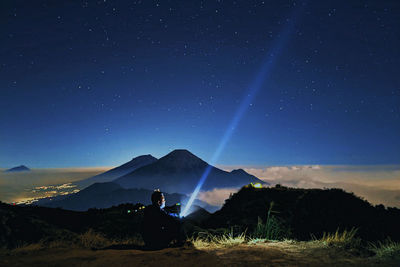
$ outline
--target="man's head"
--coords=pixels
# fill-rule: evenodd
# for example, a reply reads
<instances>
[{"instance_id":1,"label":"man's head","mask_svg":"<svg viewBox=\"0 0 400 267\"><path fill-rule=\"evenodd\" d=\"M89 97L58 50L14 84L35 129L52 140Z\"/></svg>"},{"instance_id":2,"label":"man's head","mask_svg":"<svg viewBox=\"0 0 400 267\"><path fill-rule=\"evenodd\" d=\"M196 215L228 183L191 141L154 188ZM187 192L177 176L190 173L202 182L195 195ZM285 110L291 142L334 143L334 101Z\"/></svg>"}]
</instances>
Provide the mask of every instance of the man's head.
<instances>
[{"instance_id":1,"label":"man's head","mask_svg":"<svg viewBox=\"0 0 400 267\"><path fill-rule=\"evenodd\" d=\"M164 208L165 206L165 198L162 192L159 191L161 190L155 190L152 195L151 198L152 204L155 205L159 206L160 208Z\"/></svg>"}]
</instances>

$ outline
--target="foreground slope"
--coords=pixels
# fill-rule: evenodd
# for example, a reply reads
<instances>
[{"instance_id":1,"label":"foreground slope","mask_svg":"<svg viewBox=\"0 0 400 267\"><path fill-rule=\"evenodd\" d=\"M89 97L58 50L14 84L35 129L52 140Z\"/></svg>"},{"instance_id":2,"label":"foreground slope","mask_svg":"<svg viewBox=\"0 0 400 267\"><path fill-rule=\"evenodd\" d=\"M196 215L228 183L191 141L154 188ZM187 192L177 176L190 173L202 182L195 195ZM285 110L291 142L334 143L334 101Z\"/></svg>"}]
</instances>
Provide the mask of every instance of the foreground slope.
<instances>
[{"instance_id":1,"label":"foreground slope","mask_svg":"<svg viewBox=\"0 0 400 267\"><path fill-rule=\"evenodd\" d=\"M250 183L258 183L267 184L256 177L247 173L243 170L237 170L230 172L224 171L210 165L187 150L175 150L153 163L140 168L113 181L126 188L143 188L150 189L159 188L163 191L168 192L177 192L185 194L192 193L206 169L211 168L210 172L207 179L203 185L201 190L211 190L215 188L240 187Z\"/></svg>"},{"instance_id":2,"label":"foreground slope","mask_svg":"<svg viewBox=\"0 0 400 267\"><path fill-rule=\"evenodd\" d=\"M211 248L201 249L193 247L170 248L157 251L147 251L131 249L116 249L96 250L73 248L64 248L42 249L28 248L11 251L0 251L0 266L107 266L212 266L309 266L339 266L343 267L352 266L375 267L381 266L390 267L398 267L400 257L386 258L381 258L374 256L361 256L340 248L324 246L320 244L309 242L267 242L254 244L242 244L237 246L224 248Z\"/></svg>"}]
</instances>

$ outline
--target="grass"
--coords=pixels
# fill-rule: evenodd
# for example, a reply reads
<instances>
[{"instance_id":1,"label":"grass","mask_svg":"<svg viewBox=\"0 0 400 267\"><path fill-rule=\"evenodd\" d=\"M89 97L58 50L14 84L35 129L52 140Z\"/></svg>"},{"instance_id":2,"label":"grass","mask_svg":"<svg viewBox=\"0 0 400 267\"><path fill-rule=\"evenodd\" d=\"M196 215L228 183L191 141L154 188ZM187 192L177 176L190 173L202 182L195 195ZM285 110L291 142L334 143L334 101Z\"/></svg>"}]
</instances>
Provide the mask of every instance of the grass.
<instances>
[{"instance_id":1,"label":"grass","mask_svg":"<svg viewBox=\"0 0 400 267\"><path fill-rule=\"evenodd\" d=\"M216 234L215 233L205 232L190 240L197 249L222 249L242 245L254 245L268 243L268 246L279 247L283 249L296 249L300 251L305 251L323 248L324 250L331 249L343 257L356 257L366 258L375 256L377 260L382 261L400 260L400 243L394 242L388 239L383 242L369 243L369 245L356 236L357 232L357 228L351 228L353 229L341 231L337 230L333 233L324 232L321 238L312 237L311 241L299 242L291 239L271 240L267 238L255 238L254 235L246 235L245 232L234 235L232 230L228 232ZM264 227L263 231L267 230ZM264 235L270 237L272 236Z\"/></svg>"},{"instance_id":2,"label":"grass","mask_svg":"<svg viewBox=\"0 0 400 267\"><path fill-rule=\"evenodd\" d=\"M311 235L313 241L322 242L323 244L330 245L336 245L340 246L347 245L354 245L359 244L360 240L359 238L356 238L357 228L352 228L352 229L341 232L340 232L338 228L335 233L328 233L324 232L322 238L318 239L313 235Z\"/></svg>"},{"instance_id":3,"label":"grass","mask_svg":"<svg viewBox=\"0 0 400 267\"><path fill-rule=\"evenodd\" d=\"M236 231L232 227L230 230L226 229L220 229L212 231L199 232L197 236L189 239L193 244L195 248L204 250L221 249L229 248L241 245L255 245L265 243L274 244L286 247L290 245L302 250L309 249L317 247L334 248L349 252L354 251L354 256L365 255L362 257L369 257L375 255L379 260L396 259L400 259L400 243L395 242L388 239L384 241L375 243L369 243L367 249L361 244L361 240L356 237L357 229L354 228L340 232L339 229L333 233L323 233L322 237L317 239L314 235L311 242L298 242L293 240L285 239L282 241L275 241L264 238L255 238L253 234L246 234L246 231L242 232ZM24 244L14 250L16 252L25 252L49 249L50 248L69 248L94 249L102 248L114 245L129 245L142 246L144 241L139 237L128 237L124 239L111 239L106 237L102 234L91 229L81 235L61 235L51 239L41 240L40 242L32 244ZM373 253L363 252L365 249Z\"/></svg>"},{"instance_id":4,"label":"grass","mask_svg":"<svg viewBox=\"0 0 400 267\"><path fill-rule=\"evenodd\" d=\"M89 249L98 248L102 248L113 245L133 245L141 246L145 245L141 237L139 236L128 237L123 239L110 239L106 237L100 233L96 232L91 229L88 230L88 231L83 234L79 235L78 242L78 246L85 248L91 248Z\"/></svg>"},{"instance_id":5,"label":"grass","mask_svg":"<svg viewBox=\"0 0 400 267\"><path fill-rule=\"evenodd\" d=\"M88 230L88 231L83 234L82 233L79 237L80 245L85 248L99 248L109 246L114 244L113 240L108 239L101 234L96 232L91 229Z\"/></svg>"},{"instance_id":6,"label":"grass","mask_svg":"<svg viewBox=\"0 0 400 267\"><path fill-rule=\"evenodd\" d=\"M274 222L271 217L267 217L267 222L263 224L259 221L258 227L256 229L251 235L246 235L246 232L234 234L233 229L229 232L216 233L204 232L198 233L197 237L192 237L190 240L196 248L224 248L244 244L254 245L258 243L275 242L284 240L284 242L294 242L294 241L283 237L282 230L281 228L275 229L280 226ZM361 240L356 237L357 229L353 228L350 230L345 230L341 233L338 229L335 233L328 233L324 232L322 238L318 239L313 235L312 242L317 243L323 245L334 246L348 248L361 248Z\"/></svg>"},{"instance_id":7,"label":"grass","mask_svg":"<svg viewBox=\"0 0 400 267\"><path fill-rule=\"evenodd\" d=\"M275 213L277 212L273 211L274 202L271 202L267 213L267 217L265 222L264 224L262 220L259 216L258 218L258 222L256 227L252 235L253 240L254 239L279 240L286 238L290 235L290 231L285 226L281 220L270 213Z\"/></svg>"},{"instance_id":8,"label":"grass","mask_svg":"<svg viewBox=\"0 0 400 267\"><path fill-rule=\"evenodd\" d=\"M74 248L97 249L102 248L114 245L130 245L143 246L144 244L142 239L138 236L132 237L128 237L124 239L111 239L106 237L102 234L93 230L94 229L89 229L88 231L82 234L78 235L70 235L65 238L59 237L47 239L41 239L38 243L28 244L22 244L15 249L17 251L26 251L41 250L51 248Z\"/></svg>"},{"instance_id":9,"label":"grass","mask_svg":"<svg viewBox=\"0 0 400 267\"><path fill-rule=\"evenodd\" d=\"M224 248L231 247L246 243L247 239L246 236L246 232L235 235L232 228L231 231L227 233L219 234L212 234L208 232L203 232L199 233L197 237L193 237L189 240L193 243L195 247L200 249L211 248Z\"/></svg>"},{"instance_id":10,"label":"grass","mask_svg":"<svg viewBox=\"0 0 400 267\"><path fill-rule=\"evenodd\" d=\"M371 250L375 252L377 257L382 258L399 258L400 261L400 243L392 241L390 238L382 242L380 241L376 243L371 243L370 246Z\"/></svg>"}]
</instances>

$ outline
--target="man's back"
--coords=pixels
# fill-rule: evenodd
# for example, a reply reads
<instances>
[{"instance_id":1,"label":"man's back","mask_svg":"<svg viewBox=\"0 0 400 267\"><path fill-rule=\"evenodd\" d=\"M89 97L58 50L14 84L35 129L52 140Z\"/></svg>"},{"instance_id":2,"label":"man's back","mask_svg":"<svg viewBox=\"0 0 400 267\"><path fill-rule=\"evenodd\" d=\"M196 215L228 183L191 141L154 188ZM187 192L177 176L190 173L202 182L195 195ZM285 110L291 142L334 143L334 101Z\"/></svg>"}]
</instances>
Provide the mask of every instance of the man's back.
<instances>
[{"instance_id":1,"label":"man's back","mask_svg":"<svg viewBox=\"0 0 400 267\"><path fill-rule=\"evenodd\" d=\"M144 217L142 225L142 234L145 244L150 247L159 248L168 246L169 242L177 236L179 229L180 222L173 217L169 215L162 209L158 206L153 204L146 207L144 211Z\"/></svg>"}]
</instances>

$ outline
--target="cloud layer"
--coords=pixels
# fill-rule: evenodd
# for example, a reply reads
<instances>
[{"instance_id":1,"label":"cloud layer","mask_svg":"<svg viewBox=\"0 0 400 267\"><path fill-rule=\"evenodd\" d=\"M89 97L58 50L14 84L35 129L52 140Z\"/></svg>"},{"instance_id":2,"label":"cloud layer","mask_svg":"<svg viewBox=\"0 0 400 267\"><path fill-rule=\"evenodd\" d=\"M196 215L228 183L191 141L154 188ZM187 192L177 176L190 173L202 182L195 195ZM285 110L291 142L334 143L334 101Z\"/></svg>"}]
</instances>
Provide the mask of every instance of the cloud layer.
<instances>
[{"instance_id":1,"label":"cloud layer","mask_svg":"<svg viewBox=\"0 0 400 267\"><path fill-rule=\"evenodd\" d=\"M384 204L385 206L400 207L400 165L358 166L331 166L317 165L307 166L301 165L299 166L284 166L258 167L230 166L221 168L229 171L239 167L272 185L279 184L290 187L307 188L341 188L349 192L353 192L357 195L366 199L373 204ZM214 205L222 205L227 197L228 198L230 193L236 192L239 188L228 188L202 192L199 196L200 199Z\"/></svg>"}]
</instances>

